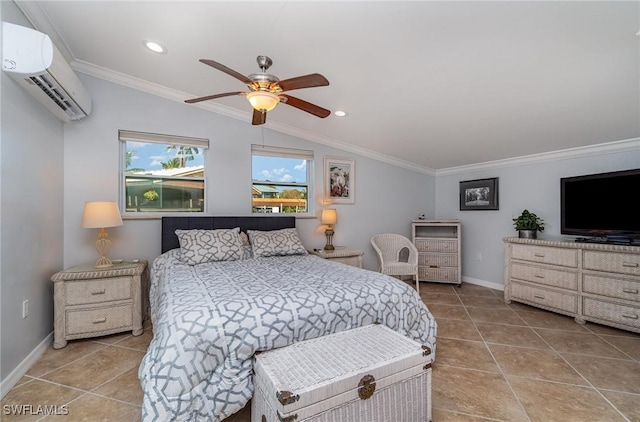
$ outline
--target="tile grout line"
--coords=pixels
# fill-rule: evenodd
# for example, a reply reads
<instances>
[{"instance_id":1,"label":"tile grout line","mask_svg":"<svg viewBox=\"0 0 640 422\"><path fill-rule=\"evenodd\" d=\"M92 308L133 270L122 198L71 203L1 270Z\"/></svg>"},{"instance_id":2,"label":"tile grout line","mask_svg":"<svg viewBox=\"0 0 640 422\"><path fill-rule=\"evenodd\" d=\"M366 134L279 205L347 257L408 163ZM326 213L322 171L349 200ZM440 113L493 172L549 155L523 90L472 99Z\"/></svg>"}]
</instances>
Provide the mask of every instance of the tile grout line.
<instances>
[{"instance_id":1,"label":"tile grout line","mask_svg":"<svg viewBox=\"0 0 640 422\"><path fill-rule=\"evenodd\" d=\"M478 334L482 340L483 345L490 355L494 362L502 378L506 383L510 391L518 404L519 407L529 422L531 422L531 418L530 416L510 382L502 368L497 361L493 353L487 343L485 338L482 333L478 328L474 320L471 315L468 311L467 306L463 303L464 310L465 310ZM519 315L518 318L523 319L519 317Z\"/></svg>"}]
</instances>

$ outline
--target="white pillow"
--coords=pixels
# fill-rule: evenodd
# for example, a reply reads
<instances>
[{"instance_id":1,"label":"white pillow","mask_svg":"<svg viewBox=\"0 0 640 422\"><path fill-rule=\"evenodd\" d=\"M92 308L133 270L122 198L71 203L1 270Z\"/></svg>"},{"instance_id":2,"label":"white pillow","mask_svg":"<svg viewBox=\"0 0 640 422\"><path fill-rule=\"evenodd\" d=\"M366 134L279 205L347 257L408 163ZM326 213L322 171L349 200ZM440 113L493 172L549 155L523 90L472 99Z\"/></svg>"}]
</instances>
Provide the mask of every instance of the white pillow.
<instances>
[{"instance_id":1,"label":"white pillow","mask_svg":"<svg viewBox=\"0 0 640 422\"><path fill-rule=\"evenodd\" d=\"M175 230L180 244L181 258L182 262L189 265L195 265L208 262L219 261L228 261L239 260L243 258L242 243L240 236L240 228L228 229L206 230L201 229L187 230Z\"/></svg>"},{"instance_id":2,"label":"white pillow","mask_svg":"<svg viewBox=\"0 0 640 422\"><path fill-rule=\"evenodd\" d=\"M307 254L306 250L299 239L298 234L295 228L289 228L280 230L266 231L247 230L253 251L253 257L285 256L288 255L300 255Z\"/></svg>"}]
</instances>

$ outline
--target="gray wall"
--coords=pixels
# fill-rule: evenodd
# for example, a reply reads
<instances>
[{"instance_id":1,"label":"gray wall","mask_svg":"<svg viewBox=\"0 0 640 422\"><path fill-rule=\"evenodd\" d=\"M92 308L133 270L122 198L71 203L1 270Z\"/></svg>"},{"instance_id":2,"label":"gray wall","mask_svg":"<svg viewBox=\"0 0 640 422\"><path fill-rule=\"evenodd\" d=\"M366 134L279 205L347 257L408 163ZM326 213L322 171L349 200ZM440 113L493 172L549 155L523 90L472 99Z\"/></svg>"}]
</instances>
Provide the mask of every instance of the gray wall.
<instances>
[{"instance_id":1,"label":"gray wall","mask_svg":"<svg viewBox=\"0 0 640 422\"><path fill-rule=\"evenodd\" d=\"M1 199L0 208L0 266L1 328L0 375L3 381L52 330L53 323L52 284L49 280L52 274L61 269L63 264L63 160L63 124L46 109L4 73L0 71L1 99L0 186ZM30 25L13 2L0 1L2 20L26 26ZM22 319L22 302L25 298L29 300L29 317Z\"/></svg>"},{"instance_id":2,"label":"gray wall","mask_svg":"<svg viewBox=\"0 0 640 422\"><path fill-rule=\"evenodd\" d=\"M551 154L541 157L522 160L517 166L512 163L508 165L500 164L479 170L457 172L445 175L438 175L436 179L436 215L440 218L456 218L461 220L463 236L462 252L463 256L463 279L481 284L485 283L503 285L503 237L516 236L512 221L524 208L535 213L546 222L544 233L538 233L538 238L562 238L560 234L560 178L579 175L640 168L640 148L638 140L629 143L631 149L618 152L612 147L608 152L605 147L600 150L594 148L576 151L573 158L566 158L566 154L555 156ZM499 211L459 211L459 181L482 179L499 177ZM573 240L573 236L563 238Z\"/></svg>"},{"instance_id":3,"label":"gray wall","mask_svg":"<svg viewBox=\"0 0 640 422\"><path fill-rule=\"evenodd\" d=\"M93 247L97 232L79 227L84 202L94 200L116 200L118 195L119 129L206 138L210 139L210 147L206 155L208 212L213 215L248 215L251 211L251 144L262 144L261 127L251 126L248 119L239 120L211 113L189 105L161 98L86 75L79 75L95 101L92 114L79 124L65 125L64 172L64 267L95 260L97 255ZM337 205L338 221L335 230L334 244L365 250L364 266L376 270L378 262L369 240L374 233L395 232L410 236L410 221L421 213L434 216L435 177L405 169L265 129L264 134L265 145L313 150L315 154L315 182L314 191L316 216L322 208L323 156L354 158L356 162L355 205ZM111 257L154 259L160 252L160 221L156 219L136 220L129 219L120 227L109 229L109 236L113 243ZM323 247L326 239L318 218L298 219L297 226L301 239L307 248Z\"/></svg>"}]
</instances>

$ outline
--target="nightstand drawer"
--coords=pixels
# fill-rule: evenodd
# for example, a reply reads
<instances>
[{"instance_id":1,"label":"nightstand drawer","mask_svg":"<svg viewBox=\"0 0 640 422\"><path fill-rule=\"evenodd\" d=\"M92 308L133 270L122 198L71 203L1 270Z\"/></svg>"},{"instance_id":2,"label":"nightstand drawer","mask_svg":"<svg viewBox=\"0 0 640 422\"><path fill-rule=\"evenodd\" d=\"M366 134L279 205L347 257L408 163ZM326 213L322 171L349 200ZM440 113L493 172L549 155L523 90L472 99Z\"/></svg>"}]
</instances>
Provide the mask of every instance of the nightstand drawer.
<instances>
[{"instance_id":1,"label":"nightstand drawer","mask_svg":"<svg viewBox=\"0 0 640 422\"><path fill-rule=\"evenodd\" d=\"M131 303L117 306L87 309L81 310L66 310L66 334L71 335L85 333L92 333L120 328L128 328L132 326L132 316L133 312Z\"/></svg>"},{"instance_id":2,"label":"nightstand drawer","mask_svg":"<svg viewBox=\"0 0 640 422\"><path fill-rule=\"evenodd\" d=\"M68 282L66 285L66 305L89 304L128 299L131 298L131 277L118 277L114 278L109 278L75 282Z\"/></svg>"}]
</instances>

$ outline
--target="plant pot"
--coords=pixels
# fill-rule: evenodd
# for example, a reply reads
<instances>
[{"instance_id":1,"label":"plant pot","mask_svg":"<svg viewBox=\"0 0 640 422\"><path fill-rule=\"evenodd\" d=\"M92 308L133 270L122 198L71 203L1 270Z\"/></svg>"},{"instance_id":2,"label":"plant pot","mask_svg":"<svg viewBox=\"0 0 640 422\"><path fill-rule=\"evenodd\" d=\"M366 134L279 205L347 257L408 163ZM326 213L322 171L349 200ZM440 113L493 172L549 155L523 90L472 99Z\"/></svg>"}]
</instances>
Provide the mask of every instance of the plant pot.
<instances>
[{"instance_id":1,"label":"plant pot","mask_svg":"<svg viewBox=\"0 0 640 422\"><path fill-rule=\"evenodd\" d=\"M518 230L519 238L536 239L537 237L537 230Z\"/></svg>"}]
</instances>

